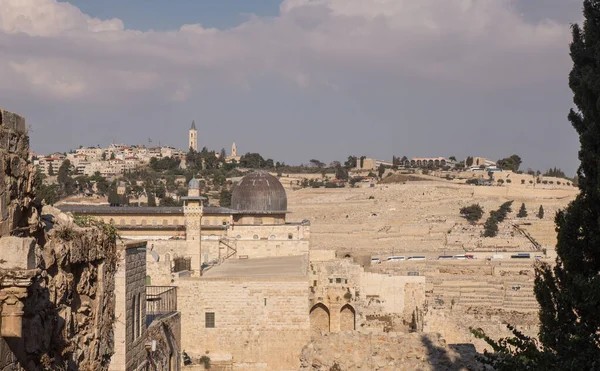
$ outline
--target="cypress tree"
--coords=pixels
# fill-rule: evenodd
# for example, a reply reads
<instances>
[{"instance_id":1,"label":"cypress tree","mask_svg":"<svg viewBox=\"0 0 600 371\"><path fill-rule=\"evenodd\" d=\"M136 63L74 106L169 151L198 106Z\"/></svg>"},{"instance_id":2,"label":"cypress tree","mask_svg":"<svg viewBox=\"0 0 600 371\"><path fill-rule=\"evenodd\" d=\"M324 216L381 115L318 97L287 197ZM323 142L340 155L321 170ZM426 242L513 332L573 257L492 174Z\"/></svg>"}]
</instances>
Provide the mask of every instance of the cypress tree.
<instances>
[{"instance_id":1,"label":"cypress tree","mask_svg":"<svg viewBox=\"0 0 600 371\"><path fill-rule=\"evenodd\" d=\"M537 215L539 219L543 219L544 215L544 210L542 205L540 205L540 207L538 211L538 214Z\"/></svg>"},{"instance_id":2,"label":"cypress tree","mask_svg":"<svg viewBox=\"0 0 600 371\"><path fill-rule=\"evenodd\" d=\"M524 203L522 203L522 204L519 211L517 215L518 218L524 218L528 216L528 214Z\"/></svg>"},{"instance_id":3,"label":"cypress tree","mask_svg":"<svg viewBox=\"0 0 600 371\"><path fill-rule=\"evenodd\" d=\"M584 21L583 28L576 24L572 26L572 42L570 46L570 54L573 61L573 68L569 77L569 83L577 110L572 109L567 117L578 134L581 147L579 153L580 165L577 172L579 193L575 200L564 210L558 212L555 218L557 234L557 257L555 266L544 263L537 265L534 291L540 307L539 317L540 321L539 344L512 328L515 337L511 339L492 340L480 331L471 329L475 335L484 339L493 347L495 353L482 360L498 370L528 369L533 370L600 370L600 83L600 0L583 0ZM537 217L543 217L543 207L541 206Z\"/></svg>"},{"instance_id":4,"label":"cypress tree","mask_svg":"<svg viewBox=\"0 0 600 371\"><path fill-rule=\"evenodd\" d=\"M580 193L566 209L557 213L555 220L558 234L556 266L552 267L545 265L539 267L536 274L535 293L540 306L540 342L555 358L556 370L600 370L600 180L600 84L600 21L600 0L585 0L583 4L584 20L583 29L576 24L572 26L573 40L569 49L574 66L569 77L569 83L577 110L571 109L568 118L574 128L578 132L581 147L579 153L580 165L578 171Z\"/></svg>"}]
</instances>

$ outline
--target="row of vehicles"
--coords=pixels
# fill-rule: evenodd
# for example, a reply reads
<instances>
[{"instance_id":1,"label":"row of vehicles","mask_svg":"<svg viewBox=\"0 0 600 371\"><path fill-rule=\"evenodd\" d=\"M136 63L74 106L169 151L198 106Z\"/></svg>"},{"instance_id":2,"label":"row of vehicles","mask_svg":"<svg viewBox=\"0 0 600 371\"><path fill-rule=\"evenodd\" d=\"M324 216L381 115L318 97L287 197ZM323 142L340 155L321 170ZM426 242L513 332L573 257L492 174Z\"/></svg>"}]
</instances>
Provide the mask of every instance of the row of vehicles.
<instances>
[{"instance_id":1,"label":"row of vehicles","mask_svg":"<svg viewBox=\"0 0 600 371\"><path fill-rule=\"evenodd\" d=\"M379 258L372 258L371 261L372 264L379 264L383 262L405 261L412 261L427 260L426 256L412 256L408 257L402 256L391 256L383 260ZM459 260L476 259L475 255L469 254L464 255L443 255L438 257L437 260ZM436 260L436 258L430 258L430 260Z\"/></svg>"},{"instance_id":2,"label":"row of vehicles","mask_svg":"<svg viewBox=\"0 0 600 371\"><path fill-rule=\"evenodd\" d=\"M402 256L391 256L385 259L375 258L370 259L372 264L379 264L387 262L402 261L410 261L427 260L426 256L412 256L408 257ZM441 255L437 258L429 258L429 260L473 260L477 258L472 254L460 255ZM528 253L518 253L510 256L511 259L530 259L532 254ZM487 258L487 260L500 259L504 259L504 255L499 254L495 254ZM541 256L535 256L535 259L539 259L544 258Z\"/></svg>"}]
</instances>

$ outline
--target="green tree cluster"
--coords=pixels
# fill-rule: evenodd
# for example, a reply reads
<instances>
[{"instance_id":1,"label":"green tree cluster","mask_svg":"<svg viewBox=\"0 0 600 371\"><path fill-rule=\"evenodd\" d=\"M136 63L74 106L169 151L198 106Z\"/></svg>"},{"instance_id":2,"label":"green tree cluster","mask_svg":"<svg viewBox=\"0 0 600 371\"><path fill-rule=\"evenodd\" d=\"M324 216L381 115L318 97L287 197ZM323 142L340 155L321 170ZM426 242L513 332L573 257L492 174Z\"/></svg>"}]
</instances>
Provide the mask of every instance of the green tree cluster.
<instances>
[{"instance_id":1,"label":"green tree cluster","mask_svg":"<svg viewBox=\"0 0 600 371\"><path fill-rule=\"evenodd\" d=\"M460 211L461 216L462 216L471 223L473 224L480 220L482 218L483 214L483 208L478 204L472 204L472 205L461 208Z\"/></svg>"},{"instance_id":2,"label":"green tree cluster","mask_svg":"<svg viewBox=\"0 0 600 371\"><path fill-rule=\"evenodd\" d=\"M519 155L514 154L509 157L501 159L497 161L497 166L505 170L511 170L515 173L519 171L519 168L522 162L522 161Z\"/></svg>"},{"instance_id":3,"label":"green tree cluster","mask_svg":"<svg viewBox=\"0 0 600 371\"><path fill-rule=\"evenodd\" d=\"M566 178L566 176L564 172L559 168L554 167L547 170L543 175L545 176L562 178Z\"/></svg>"},{"instance_id":4,"label":"green tree cluster","mask_svg":"<svg viewBox=\"0 0 600 371\"><path fill-rule=\"evenodd\" d=\"M484 224L484 228L483 237L495 237L498 232L498 224L504 221L506 217L512 210L511 208L513 201L507 201L500 206L498 210L491 211L490 215Z\"/></svg>"}]
</instances>

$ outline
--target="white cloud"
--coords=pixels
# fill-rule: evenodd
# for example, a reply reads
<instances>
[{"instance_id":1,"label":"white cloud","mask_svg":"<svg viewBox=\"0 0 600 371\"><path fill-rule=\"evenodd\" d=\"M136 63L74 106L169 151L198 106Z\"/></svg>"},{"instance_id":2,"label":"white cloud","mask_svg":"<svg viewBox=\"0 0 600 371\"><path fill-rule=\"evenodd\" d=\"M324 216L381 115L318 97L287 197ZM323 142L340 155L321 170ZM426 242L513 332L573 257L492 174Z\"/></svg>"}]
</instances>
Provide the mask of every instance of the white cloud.
<instances>
[{"instance_id":1,"label":"white cloud","mask_svg":"<svg viewBox=\"0 0 600 371\"><path fill-rule=\"evenodd\" d=\"M407 76L465 85L494 86L541 79L563 71L568 62L565 47L569 39L569 26L548 21L536 24L527 24L506 0L286 0L281 4L279 16L272 19L253 18L235 28L225 30L207 29L198 24L181 26L178 30L166 32L144 32L125 29L122 20L116 19L103 21L84 14L75 6L50 0L0 0L0 45L4 44L0 66L0 76L10 76L35 94L62 99L117 99L132 92L161 92L163 100L184 100L189 98L195 89L202 89L211 84L228 84L244 90L263 77L277 78L296 86L343 90L346 82L357 76L373 73L389 81Z\"/></svg>"}]
</instances>

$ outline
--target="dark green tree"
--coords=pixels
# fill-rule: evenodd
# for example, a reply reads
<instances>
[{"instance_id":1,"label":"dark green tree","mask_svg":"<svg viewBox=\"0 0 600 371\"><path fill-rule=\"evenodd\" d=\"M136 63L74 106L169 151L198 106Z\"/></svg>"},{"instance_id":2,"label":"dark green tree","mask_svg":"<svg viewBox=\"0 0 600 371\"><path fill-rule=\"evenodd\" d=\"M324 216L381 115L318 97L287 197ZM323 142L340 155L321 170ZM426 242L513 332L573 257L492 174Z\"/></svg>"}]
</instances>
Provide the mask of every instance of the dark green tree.
<instances>
[{"instance_id":1,"label":"dark green tree","mask_svg":"<svg viewBox=\"0 0 600 371\"><path fill-rule=\"evenodd\" d=\"M252 168L256 169L259 168L264 167L265 161L263 157L259 154L257 153L245 153L247 154L241 156L240 161L240 166L246 168Z\"/></svg>"},{"instance_id":2,"label":"dark green tree","mask_svg":"<svg viewBox=\"0 0 600 371\"><path fill-rule=\"evenodd\" d=\"M49 176L53 176L55 175L54 170L52 165L51 163L48 167L48 174Z\"/></svg>"},{"instance_id":3,"label":"dark green tree","mask_svg":"<svg viewBox=\"0 0 600 371\"><path fill-rule=\"evenodd\" d=\"M511 156L497 161L497 165L501 168L507 170L511 170L516 173L516 171L517 173L522 162L522 161L519 155L513 154Z\"/></svg>"},{"instance_id":4,"label":"dark green tree","mask_svg":"<svg viewBox=\"0 0 600 371\"><path fill-rule=\"evenodd\" d=\"M378 176L381 178L385 172L385 166L383 164L379 164L381 165L378 168Z\"/></svg>"},{"instance_id":5,"label":"dark green tree","mask_svg":"<svg viewBox=\"0 0 600 371\"><path fill-rule=\"evenodd\" d=\"M522 204L517 215L518 218L524 218L528 216L528 211L527 213L526 207L524 203L522 203Z\"/></svg>"},{"instance_id":6,"label":"dark green tree","mask_svg":"<svg viewBox=\"0 0 600 371\"><path fill-rule=\"evenodd\" d=\"M539 219L543 219L544 215L544 210L542 205L540 205L537 215L537 216Z\"/></svg>"},{"instance_id":7,"label":"dark green tree","mask_svg":"<svg viewBox=\"0 0 600 371\"><path fill-rule=\"evenodd\" d=\"M65 159L60 167L58 171L57 177L57 181L60 189L60 196L64 197L68 196L74 193L76 186L74 179L71 176L71 169L70 171L71 164L69 160Z\"/></svg>"},{"instance_id":8,"label":"dark green tree","mask_svg":"<svg viewBox=\"0 0 600 371\"><path fill-rule=\"evenodd\" d=\"M465 162L467 167L471 167L473 164L473 157L469 156L470 157L467 157Z\"/></svg>"},{"instance_id":9,"label":"dark green tree","mask_svg":"<svg viewBox=\"0 0 600 371\"><path fill-rule=\"evenodd\" d=\"M583 28L576 24L572 26L572 42L570 46L570 53L573 63L573 68L569 76L569 84L574 96L573 100L577 108L570 111L568 118L578 135L580 142L578 177L580 192L567 208L557 213L555 219L557 234L556 261L554 266L544 263L537 266L534 290L540 309L539 348L532 339L521 340L517 337L512 339L513 347L506 346L495 349L497 355L503 356L506 362L496 362L497 369L502 370L513 363L513 369L548 370L600 370L600 285L600 154L600 77L600 0L583 0L584 21ZM537 347L533 351L525 352L522 347L514 347L518 343ZM541 206L537 216L543 216L543 207Z\"/></svg>"},{"instance_id":10,"label":"dark green tree","mask_svg":"<svg viewBox=\"0 0 600 371\"><path fill-rule=\"evenodd\" d=\"M483 214L483 208L478 204L472 204L472 205L464 207L460 209L460 214L471 223L473 224L475 223L482 218Z\"/></svg>"},{"instance_id":11,"label":"dark green tree","mask_svg":"<svg viewBox=\"0 0 600 371\"><path fill-rule=\"evenodd\" d=\"M335 175L336 179L343 180L347 180L348 178L348 170L344 167L341 166L341 164L337 163L335 167Z\"/></svg>"},{"instance_id":12,"label":"dark green tree","mask_svg":"<svg viewBox=\"0 0 600 371\"><path fill-rule=\"evenodd\" d=\"M223 188L220 193L219 201L219 205L222 207L230 207L231 205L231 198L232 194L230 190Z\"/></svg>"},{"instance_id":13,"label":"dark green tree","mask_svg":"<svg viewBox=\"0 0 600 371\"><path fill-rule=\"evenodd\" d=\"M348 156L347 162L346 160L344 163L344 168L346 168L348 170L355 168L357 165L357 157L355 156Z\"/></svg>"}]
</instances>

